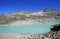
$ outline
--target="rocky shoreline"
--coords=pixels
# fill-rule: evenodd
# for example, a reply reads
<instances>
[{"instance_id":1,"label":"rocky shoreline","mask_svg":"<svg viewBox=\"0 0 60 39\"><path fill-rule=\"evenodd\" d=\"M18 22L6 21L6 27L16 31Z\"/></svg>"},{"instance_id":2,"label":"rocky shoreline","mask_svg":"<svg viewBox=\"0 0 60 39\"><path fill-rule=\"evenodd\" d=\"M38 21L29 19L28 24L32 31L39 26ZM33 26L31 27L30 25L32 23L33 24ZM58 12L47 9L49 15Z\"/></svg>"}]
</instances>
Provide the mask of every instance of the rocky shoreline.
<instances>
[{"instance_id":1,"label":"rocky shoreline","mask_svg":"<svg viewBox=\"0 0 60 39\"><path fill-rule=\"evenodd\" d=\"M54 31L56 32L51 32L40 34L28 34L24 35L19 33L0 33L0 39L60 39L60 31Z\"/></svg>"}]
</instances>

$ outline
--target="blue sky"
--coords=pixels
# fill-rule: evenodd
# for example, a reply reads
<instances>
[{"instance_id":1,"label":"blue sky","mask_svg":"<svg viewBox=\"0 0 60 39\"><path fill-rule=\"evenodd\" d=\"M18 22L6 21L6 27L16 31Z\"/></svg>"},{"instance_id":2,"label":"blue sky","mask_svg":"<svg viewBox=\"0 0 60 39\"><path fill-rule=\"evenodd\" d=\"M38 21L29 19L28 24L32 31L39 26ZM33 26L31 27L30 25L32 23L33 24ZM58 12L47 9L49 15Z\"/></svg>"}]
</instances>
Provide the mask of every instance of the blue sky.
<instances>
[{"instance_id":1,"label":"blue sky","mask_svg":"<svg viewBox=\"0 0 60 39\"><path fill-rule=\"evenodd\" d=\"M42 10L46 8L53 8L59 10L60 10L60 0L0 0L0 14L4 14L13 12L22 11L29 11L33 12Z\"/></svg>"}]
</instances>

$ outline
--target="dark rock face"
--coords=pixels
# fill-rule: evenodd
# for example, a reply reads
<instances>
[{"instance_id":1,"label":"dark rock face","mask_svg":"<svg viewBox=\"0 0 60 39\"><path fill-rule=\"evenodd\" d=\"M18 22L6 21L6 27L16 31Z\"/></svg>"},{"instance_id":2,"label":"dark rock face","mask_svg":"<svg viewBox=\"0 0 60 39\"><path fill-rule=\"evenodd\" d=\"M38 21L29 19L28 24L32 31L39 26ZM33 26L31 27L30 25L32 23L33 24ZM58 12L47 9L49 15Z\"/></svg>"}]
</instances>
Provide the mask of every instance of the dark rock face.
<instances>
[{"instance_id":1,"label":"dark rock face","mask_svg":"<svg viewBox=\"0 0 60 39\"><path fill-rule=\"evenodd\" d=\"M57 16L60 16L60 14L57 14Z\"/></svg>"},{"instance_id":2,"label":"dark rock face","mask_svg":"<svg viewBox=\"0 0 60 39\"><path fill-rule=\"evenodd\" d=\"M59 31L60 29L60 24L57 24L52 27L54 28L51 28L51 31Z\"/></svg>"}]
</instances>

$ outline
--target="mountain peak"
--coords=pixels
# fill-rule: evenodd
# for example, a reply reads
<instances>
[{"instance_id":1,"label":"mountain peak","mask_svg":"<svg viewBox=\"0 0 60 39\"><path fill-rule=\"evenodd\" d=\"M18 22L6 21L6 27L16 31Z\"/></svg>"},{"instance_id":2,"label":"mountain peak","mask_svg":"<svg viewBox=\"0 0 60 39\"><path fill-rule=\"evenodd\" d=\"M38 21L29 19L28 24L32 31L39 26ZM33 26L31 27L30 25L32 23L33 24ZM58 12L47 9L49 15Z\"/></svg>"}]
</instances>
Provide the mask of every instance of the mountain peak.
<instances>
[{"instance_id":1,"label":"mountain peak","mask_svg":"<svg viewBox=\"0 0 60 39\"><path fill-rule=\"evenodd\" d=\"M60 12L56 10L57 9L49 8L45 8L45 9L41 11L46 12Z\"/></svg>"}]
</instances>

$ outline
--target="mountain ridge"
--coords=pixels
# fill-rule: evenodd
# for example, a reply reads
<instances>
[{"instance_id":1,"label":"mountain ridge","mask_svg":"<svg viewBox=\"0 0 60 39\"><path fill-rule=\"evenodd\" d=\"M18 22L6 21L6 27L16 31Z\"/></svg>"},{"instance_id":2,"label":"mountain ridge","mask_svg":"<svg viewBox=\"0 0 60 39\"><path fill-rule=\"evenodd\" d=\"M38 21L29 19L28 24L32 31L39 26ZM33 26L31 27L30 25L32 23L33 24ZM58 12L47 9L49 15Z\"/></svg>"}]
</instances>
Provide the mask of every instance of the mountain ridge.
<instances>
[{"instance_id":1,"label":"mountain ridge","mask_svg":"<svg viewBox=\"0 0 60 39\"><path fill-rule=\"evenodd\" d=\"M16 21L20 20L18 21L25 20L33 20L34 21L35 20L41 22L45 22L47 21L51 22L49 21L59 20L60 22L60 12L57 12L56 10L56 13L54 9L51 10L49 7L48 9L44 9L43 11L36 12L30 13L32 12L20 12L9 14L0 14L0 24L6 24Z\"/></svg>"}]
</instances>

